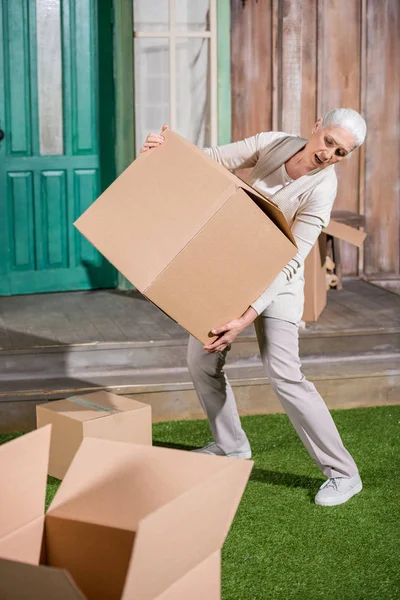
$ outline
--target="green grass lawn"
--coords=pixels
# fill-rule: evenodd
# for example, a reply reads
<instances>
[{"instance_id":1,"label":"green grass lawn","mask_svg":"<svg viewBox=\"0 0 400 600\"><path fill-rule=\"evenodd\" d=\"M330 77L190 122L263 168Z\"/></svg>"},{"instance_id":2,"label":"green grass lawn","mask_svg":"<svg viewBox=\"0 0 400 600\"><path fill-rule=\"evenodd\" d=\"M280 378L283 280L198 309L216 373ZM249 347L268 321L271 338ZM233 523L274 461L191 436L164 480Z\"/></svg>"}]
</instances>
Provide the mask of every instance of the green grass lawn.
<instances>
[{"instance_id":1,"label":"green grass lawn","mask_svg":"<svg viewBox=\"0 0 400 600\"><path fill-rule=\"evenodd\" d=\"M313 496L324 479L307 455L285 415L268 415L242 418L252 445L255 463L251 477L223 551L223 600L400 600L400 406L334 411L334 418L346 444L359 466L365 489L345 505L329 508L315 506ZM202 445L209 440L208 425L203 420L154 424L154 439L156 444L187 449ZM47 502L53 496L58 485L57 479L49 478ZM0 441L6 441L13 436L2 434Z\"/></svg>"}]
</instances>

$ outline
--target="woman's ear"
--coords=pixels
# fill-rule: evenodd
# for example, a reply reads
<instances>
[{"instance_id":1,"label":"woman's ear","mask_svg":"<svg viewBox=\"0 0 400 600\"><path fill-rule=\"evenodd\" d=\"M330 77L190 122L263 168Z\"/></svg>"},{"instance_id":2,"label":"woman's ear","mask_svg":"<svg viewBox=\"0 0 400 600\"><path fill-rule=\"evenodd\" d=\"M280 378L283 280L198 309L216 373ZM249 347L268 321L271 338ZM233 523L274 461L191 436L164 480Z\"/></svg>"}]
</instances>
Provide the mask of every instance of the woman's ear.
<instances>
[{"instance_id":1,"label":"woman's ear","mask_svg":"<svg viewBox=\"0 0 400 600\"><path fill-rule=\"evenodd\" d=\"M316 122L312 130L312 134L316 133L316 132L320 127L323 121L323 119L321 116Z\"/></svg>"}]
</instances>

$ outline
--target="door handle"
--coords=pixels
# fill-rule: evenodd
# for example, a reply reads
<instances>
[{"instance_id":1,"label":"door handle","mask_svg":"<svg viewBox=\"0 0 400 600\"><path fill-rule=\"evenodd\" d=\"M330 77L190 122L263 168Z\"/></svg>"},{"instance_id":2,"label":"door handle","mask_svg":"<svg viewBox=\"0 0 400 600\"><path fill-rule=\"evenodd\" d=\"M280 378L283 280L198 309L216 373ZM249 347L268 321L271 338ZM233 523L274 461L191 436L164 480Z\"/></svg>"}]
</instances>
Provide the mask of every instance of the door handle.
<instances>
[{"instance_id":1,"label":"door handle","mask_svg":"<svg viewBox=\"0 0 400 600\"><path fill-rule=\"evenodd\" d=\"M5 136L5 132L4 131L0 129L0 141L2 141L3 140Z\"/></svg>"}]
</instances>

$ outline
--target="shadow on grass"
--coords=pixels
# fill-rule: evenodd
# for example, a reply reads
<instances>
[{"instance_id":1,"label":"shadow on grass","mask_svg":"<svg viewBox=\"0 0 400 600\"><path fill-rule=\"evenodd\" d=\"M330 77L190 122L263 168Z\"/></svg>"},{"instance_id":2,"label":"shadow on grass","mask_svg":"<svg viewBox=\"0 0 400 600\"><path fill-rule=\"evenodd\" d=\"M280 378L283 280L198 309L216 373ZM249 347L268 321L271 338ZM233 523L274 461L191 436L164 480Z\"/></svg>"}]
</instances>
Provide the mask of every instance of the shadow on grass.
<instances>
[{"instance_id":1,"label":"shadow on grass","mask_svg":"<svg viewBox=\"0 0 400 600\"><path fill-rule=\"evenodd\" d=\"M12 432L10 433L0 433L0 445L6 443L23 435L24 435L24 432Z\"/></svg>"},{"instance_id":2,"label":"shadow on grass","mask_svg":"<svg viewBox=\"0 0 400 600\"><path fill-rule=\"evenodd\" d=\"M301 487L311 491L310 493L314 494L323 481L323 480L316 478L289 473L279 472L258 468L253 468L251 475L250 480L268 484L293 488Z\"/></svg>"},{"instance_id":3,"label":"shadow on grass","mask_svg":"<svg viewBox=\"0 0 400 600\"><path fill-rule=\"evenodd\" d=\"M291 488L302 488L307 490L310 500L314 501L314 497L320 485L323 483L324 479L305 476L292 473L288 473L268 470L260 468L254 467L250 477L250 481ZM153 444L154 446L190 451L196 448L197 446L159 441L154 439Z\"/></svg>"},{"instance_id":4,"label":"shadow on grass","mask_svg":"<svg viewBox=\"0 0 400 600\"><path fill-rule=\"evenodd\" d=\"M188 445L176 443L172 443L154 440L153 441L153 446L157 446L162 447L175 449L182 450L190 451L198 447L199 446Z\"/></svg>"}]
</instances>

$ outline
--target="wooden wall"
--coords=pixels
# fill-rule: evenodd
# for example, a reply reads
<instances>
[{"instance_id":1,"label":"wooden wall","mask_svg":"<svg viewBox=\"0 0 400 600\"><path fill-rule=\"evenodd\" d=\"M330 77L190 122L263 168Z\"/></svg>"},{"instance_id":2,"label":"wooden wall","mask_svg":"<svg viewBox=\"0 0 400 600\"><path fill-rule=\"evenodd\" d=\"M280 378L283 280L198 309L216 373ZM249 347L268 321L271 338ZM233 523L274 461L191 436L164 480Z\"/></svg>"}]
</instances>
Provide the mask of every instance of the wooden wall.
<instances>
[{"instance_id":1,"label":"wooden wall","mask_svg":"<svg viewBox=\"0 0 400 600\"><path fill-rule=\"evenodd\" d=\"M316 119L332 108L341 106L354 108L362 113L368 124L368 136L364 146L338 167L339 187L335 208L358 211L366 216L367 239L364 252L359 253L350 246L344 248L344 273L383 279L400 278L400 0L231 0L231 28L232 138L236 140L262 131L274 129L297 133L307 137Z\"/></svg>"}]
</instances>

